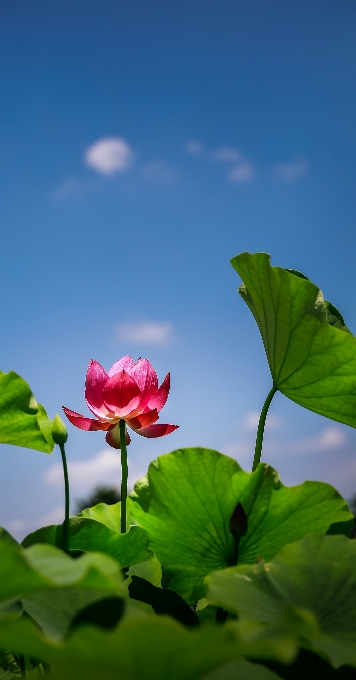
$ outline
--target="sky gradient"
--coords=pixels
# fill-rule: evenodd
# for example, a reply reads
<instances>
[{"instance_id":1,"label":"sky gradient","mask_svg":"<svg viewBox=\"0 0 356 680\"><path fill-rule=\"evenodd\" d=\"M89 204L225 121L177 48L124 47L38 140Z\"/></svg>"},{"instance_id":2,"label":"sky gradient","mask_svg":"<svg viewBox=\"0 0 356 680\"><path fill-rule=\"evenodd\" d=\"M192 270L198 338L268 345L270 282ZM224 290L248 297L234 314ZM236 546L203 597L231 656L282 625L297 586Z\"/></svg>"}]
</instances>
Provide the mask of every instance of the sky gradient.
<instances>
[{"instance_id":1,"label":"sky gradient","mask_svg":"<svg viewBox=\"0 0 356 680\"><path fill-rule=\"evenodd\" d=\"M355 3L346 0L324 1L157 1L1 1L1 120L2 142L1 179L1 370L21 373L52 418L64 405L86 414L83 397L85 372L90 359L96 359L107 369L123 354L148 357L162 378L171 371L172 392L160 420L181 425L171 436L153 441L133 436L129 450L131 483L145 473L150 460L173 449L195 445L213 447L236 458L245 469L251 468L257 416L272 383L257 325L236 291L241 282L228 261L241 251L268 251L274 264L304 271L341 311L349 328L356 333L355 207L356 83ZM285 485L317 478L333 484L348 498L356 491L356 432L307 411L278 394L272 401L262 458L277 468ZM20 537L43 523L61 520L64 505L59 450L50 455L3 445L0 455L0 523ZM69 425L68 455L73 503L99 482L121 483L117 452L106 446L102 433L83 433Z\"/></svg>"}]
</instances>

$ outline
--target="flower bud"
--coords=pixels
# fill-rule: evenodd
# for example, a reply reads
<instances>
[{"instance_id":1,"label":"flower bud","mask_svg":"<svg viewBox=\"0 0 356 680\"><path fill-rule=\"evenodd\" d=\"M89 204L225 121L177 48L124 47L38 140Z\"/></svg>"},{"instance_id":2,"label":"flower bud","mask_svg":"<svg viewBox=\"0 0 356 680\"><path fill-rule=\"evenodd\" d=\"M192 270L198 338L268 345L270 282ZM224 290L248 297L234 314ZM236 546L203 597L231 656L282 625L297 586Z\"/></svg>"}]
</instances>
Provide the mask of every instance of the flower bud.
<instances>
[{"instance_id":1,"label":"flower bud","mask_svg":"<svg viewBox=\"0 0 356 680\"><path fill-rule=\"evenodd\" d=\"M56 414L53 422L52 433L52 437L55 443L59 445L63 444L67 441L68 437L67 430L63 422L58 414Z\"/></svg>"},{"instance_id":2,"label":"flower bud","mask_svg":"<svg viewBox=\"0 0 356 680\"><path fill-rule=\"evenodd\" d=\"M229 529L232 535L236 538L240 538L246 535L248 527L248 523L246 514L241 503L238 503L235 508L231 516L229 523Z\"/></svg>"}]
</instances>

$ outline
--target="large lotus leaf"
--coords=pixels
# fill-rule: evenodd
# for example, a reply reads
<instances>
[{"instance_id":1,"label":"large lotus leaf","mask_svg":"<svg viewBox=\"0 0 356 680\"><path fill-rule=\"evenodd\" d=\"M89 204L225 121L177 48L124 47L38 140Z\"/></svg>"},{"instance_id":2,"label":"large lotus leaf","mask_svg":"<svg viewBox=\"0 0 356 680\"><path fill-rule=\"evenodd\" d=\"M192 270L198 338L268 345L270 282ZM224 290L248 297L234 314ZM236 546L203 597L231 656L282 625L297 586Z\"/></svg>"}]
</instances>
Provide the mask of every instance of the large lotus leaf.
<instances>
[{"instance_id":1,"label":"large lotus leaf","mask_svg":"<svg viewBox=\"0 0 356 680\"><path fill-rule=\"evenodd\" d=\"M101 615L94 620L100 626L100 617L105 622L104 627L114 627L110 624L110 603L119 603L120 615L116 622L121 618L154 615L152 608L144 604L127 599L126 582L123 582L120 592L100 589L100 590L78 587L59 588L50 590L48 589L31 593L21 598L21 604L23 609L40 627L43 632L52 638L63 639L73 627L73 622L85 618L87 612L93 607L98 607L97 613Z\"/></svg>"},{"instance_id":2,"label":"large lotus leaf","mask_svg":"<svg viewBox=\"0 0 356 680\"><path fill-rule=\"evenodd\" d=\"M16 540L4 527L0 526L0 541L7 541L13 544L18 545L18 543Z\"/></svg>"},{"instance_id":3,"label":"large lotus leaf","mask_svg":"<svg viewBox=\"0 0 356 680\"><path fill-rule=\"evenodd\" d=\"M278 662L270 661L267 662L268 668L277 674L277 676L286 680L355 680L356 674L355 669L350 666L343 666L337 669L332 667L325 659L315 652L305 649L300 649L298 656L295 661L287 666Z\"/></svg>"},{"instance_id":4,"label":"large lotus leaf","mask_svg":"<svg viewBox=\"0 0 356 680\"><path fill-rule=\"evenodd\" d=\"M52 420L49 419L43 406L37 402L28 384L15 372L11 371L7 373L0 372L0 443L11 444L42 451L49 453L53 450L54 444L52 437Z\"/></svg>"},{"instance_id":5,"label":"large lotus leaf","mask_svg":"<svg viewBox=\"0 0 356 680\"><path fill-rule=\"evenodd\" d=\"M110 595L110 591L71 587L69 588L59 588L52 590L48 589L37 592L31 593L21 598L21 603L24 611L32 617L38 624L46 635L59 639L65 636L75 615L87 606Z\"/></svg>"},{"instance_id":6,"label":"large lotus leaf","mask_svg":"<svg viewBox=\"0 0 356 680\"><path fill-rule=\"evenodd\" d=\"M238 502L242 504L248 519L248 532L240 541L238 563L254 563L259 556L269 560L285 545L301 538L311 532L326 532L333 523L340 522L348 523L352 516L344 499L328 484L317 482L309 482L293 487L283 487L276 471L268 465L260 464L255 472L247 473L240 468L236 461L211 449L192 448L175 451L160 457L150 465L147 477L137 483L129 499L132 516L147 530L149 544L162 566L163 576L162 585L180 593L190 604L204 596L203 577L212 571L231 565L234 546L233 538L229 530L229 520Z\"/></svg>"},{"instance_id":7,"label":"large lotus leaf","mask_svg":"<svg viewBox=\"0 0 356 680\"><path fill-rule=\"evenodd\" d=\"M261 562L255 565L243 565L210 574L206 579L208 586L207 595L212 603L228 609L238 615L239 621L252 620L275 626L288 611L291 620L301 621L300 613L305 610L306 619L315 620L315 625L301 625L300 630L301 645L313 649L328 659L335 668L345 664L356 666L356 542L341 536L310 535L298 542L287 546L269 563Z\"/></svg>"},{"instance_id":8,"label":"large lotus leaf","mask_svg":"<svg viewBox=\"0 0 356 680\"><path fill-rule=\"evenodd\" d=\"M88 588L109 590L119 592L124 592L121 583L123 579L120 567L117 562L108 556L95 553L84 555L74 560L54 546L46 545L35 545L25 550L20 546L0 541L0 601L8 600L34 592L39 590L72 586L78 586Z\"/></svg>"},{"instance_id":9,"label":"large lotus leaf","mask_svg":"<svg viewBox=\"0 0 356 680\"><path fill-rule=\"evenodd\" d=\"M296 653L296 645L286 651L280 639L245 641L239 633L236 625L230 624L215 627L211 626L188 629L166 616L150 616L124 620L112 631L104 631L91 626L77 628L70 637L62 642L55 642L44 637L29 620L0 619L0 638L4 647L12 649L16 654L28 654L49 663L54 677L63 680L180 680L197 680L204 677L207 673L231 661L240 659L245 653L252 659L272 658L285 661Z\"/></svg>"},{"instance_id":10,"label":"large lotus leaf","mask_svg":"<svg viewBox=\"0 0 356 680\"><path fill-rule=\"evenodd\" d=\"M152 554L147 547L148 541L145 529L134 525L126 534L121 534L111 529L103 522L79 516L70 518L70 550L93 551L105 553L116 559L123 568L152 558ZM22 544L25 548L38 543L52 544L61 547L63 543L63 525L52 525L42 528L30 534L23 540Z\"/></svg>"},{"instance_id":11,"label":"large lotus leaf","mask_svg":"<svg viewBox=\"0 0 356 680\"><path fill-rule=\"evenodd\" d=\"M245 660L240 661L234 661L220 667L202 678L202 680L280 680L280 676L276 675L274 672L259 664L251 663Z\"/></svg>"},{"instance_id":12,"label":"large lotus leaf","mask_svg":"<svg viewBox=\"0 0 356 680\"><path fill-rule=\"evenodd\" d=\"M170 616L186 626L191 627L199 625L199 620L197 615L193 610L179 594L171 590L155 586L148 581L141 577L135 575L131 577L131 581L128 587L130 598L150 605L157 615L165 614Z\"/></svg>"},{"instance_id":13,"label":"large lotus leaf","mask_svg":"<svg viewBox=\"0 0 356 680\"><path fill-rule=\"evenodd\" d=\"M161 587L162 573L162 569L160 563L155 555L151 560L140 563L130 566L128 573L128 577L138 576L144 579L153 585L157 587Z\"/></svg>"},{"instance_id":14,"label":"large lotus leaf","mask_svg":"<svg viewBox=\"0 0 356 680\"><path fill-rule=\"evenodd\" d=\"M117 533L121 534L121 528L120 524L121 518L121 502L110 505L101 503L89 508L86 508L76 515L76 517L83 517L95 520L105 525ZM128 523L128 529L129 527L129 521Z\"/></svg>"},{"instance_id":15,"label":"large lotus leaf","mask_svg":"<svg viewBox=\"0 0 356 680\"><path fill-rule=\"evenodd\" d=\"M356 428L356 338L344 328L330 324L330 308L335 309L330 303L326 305L321 291L310 281L284 269L270 266L270 256L265 253L250 254L242 253L230 261L244 282L238 291L252 311L261 332L275 388L297 403L317 413Z\"/></svg>"}]
</instances>

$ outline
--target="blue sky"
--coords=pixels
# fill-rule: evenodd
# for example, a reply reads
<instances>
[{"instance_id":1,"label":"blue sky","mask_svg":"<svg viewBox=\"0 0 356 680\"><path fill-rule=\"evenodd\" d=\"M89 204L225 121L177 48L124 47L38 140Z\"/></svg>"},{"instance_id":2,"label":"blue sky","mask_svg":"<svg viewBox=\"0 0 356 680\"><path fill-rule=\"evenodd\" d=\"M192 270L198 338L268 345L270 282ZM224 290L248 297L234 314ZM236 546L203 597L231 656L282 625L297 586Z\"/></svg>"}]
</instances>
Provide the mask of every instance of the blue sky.
<instances>
[{"instance_id":1,"label":"blue sky","mask_svg":"<svg viewBox=\"0 0 356 680\"><path fill-rule=\"evenodd\" d=\"M350 1L157 1L2 1L2 76L1 113L2 147L1 198L2 231L1 370L21 373L51 417L64 405L84 413L83 389L86 367L92 357L108 368L122 355L148 356L162 378L171 370L172 390L160 420L181 425L175 433L158 441L134 437L129 449L131 481L144 473L150 460L173 449L193 445L211 446L232 455L248 470L252 463L256 418L272 382L256 324L236 291L240 283L228 260L243 250L270 252L273 264L302 270L344 314L348 326L356 333L355 282L356 77L355 4ZM274 465L287 485L317 478L334 484L347 498L356 491L356 432L302 409L278 394L271 405L263 459ZM63 506L63 490L58 450L51 455L3 445L0 457L0 522L20 537L42 523L60 520ZM98 482L119 482L118 458L100 433L84 433L69 426L68 456L71 471L73 504Z\"/></svg>"}]
</instances>

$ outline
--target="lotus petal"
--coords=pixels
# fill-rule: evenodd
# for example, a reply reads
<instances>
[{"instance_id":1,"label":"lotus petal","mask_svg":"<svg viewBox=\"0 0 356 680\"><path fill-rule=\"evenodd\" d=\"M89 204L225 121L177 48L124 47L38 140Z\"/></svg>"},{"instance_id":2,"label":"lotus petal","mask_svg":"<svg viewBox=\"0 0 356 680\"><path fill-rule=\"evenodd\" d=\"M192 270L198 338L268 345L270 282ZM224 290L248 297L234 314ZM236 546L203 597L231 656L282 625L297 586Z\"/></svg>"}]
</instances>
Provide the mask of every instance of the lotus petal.
<instances>
[{"instance_id":1,"label":"lotus petal","mask_svg":"<svg viewBox=\"0 0 356 680\"><path fill-rule=\"evenodd\" d=\"M157 421L159 417L156 409L151 410L151 411L141 414L136 417L131 418L126 420L128 426L135 430L148 427Z\"/></svg>"},{"instance_id":2,"label":"lotus petal","mask_svg":"<svg viewBox=\"0 0 356 680\"><path fill-rule=\"evenodd\" d=\"M87 431L93 431L105 429L106 430L110 425L110 423L105 424L98 421L81 415L63 406L63 410L69 421L75 426L82 430Z\"/></svg>"},{"instance_id":3,"label":"lotus petal","mask_svg":"<svg viewBox=\"0 0 356 680\"><path fill-rule=\"evenodd\" d=\"M98 362L92 360L89 365L86 376L85 387L85 399L89 407L93 407L95 410L100 412L103 407L106 413L106 410L103 403L103 399L102 395L104 387L109 378L108 374Z\"/></svg>"},{"instance_id":4,"label":"lotus petal","mask_svg":"<svg viewBox=\"0 0 356 680\"><path fill-rule=\"evenodd\" d=\"M135 381L139 387L142 395L139 408L144 407L152 396L156 393L158 386L158 380L156 372L150 362L146 359L139 359L138 361L128 372Z\"/></svg>"},{"instance_id":5,"label":"lotus petal","mask_svg":"<svg viewBox=\"0 0 356 680\"><path fill-rule=\"evenodd\" d=\"M123 370L127 371L132 368L135 364L135 363L132 358L128 355L126 355L119 360L112 366L108 372L109 377L113 377L115 374L120 372Z\"/></svg>"},{"instance_id":6,"label":"lotus petal","mask_svg":"<svg viewBox=\"0 0 356 680\"><path fill-rule=\"evenodd\" d=\"M170 373L168 373L165 378L161 385L154 395L151 397L147 403L147 407L151 410L152 409L157 409L158 413L162 409L166 402L169 394L170 388Z\"/></svg>"},{"instance_id":7,"label":"lotus petal","mask_svg":"<svg viewBox=\"0 0 356 680\"><path fill-rule=\"evenodd\" d=\"M106 438L107 443L113 448L117 449L121 449L120 442L120 435L119 424L118 422L115 426L111 427L107 433ZM131 440L130 436L126 430L126 445L130 444Z\"/></svg>"},{"instance_id":8,"label":"lotus petal","mask_svg":"<svg viewBox=\"0 0 356 680\"><path fill-rule=\"evenodd\" d=\"M116 417L122 418L130 414L139 404L141 397L141 391L135 381L124 369L109 379L106 384L103 391L103 398L105 406L112 411Z\"/></svg>"},{"instance_id":9,"label":"lotus petal","mask_svg":"<svg viewBox=\"0 0 356 680\"><path fill-rule=\"evenodd\" d=\"M154 424L148 427L135 430L136 433L148 438L155 438L164 436L169 434L178 428L179 426L175 425L163 424Z\"/></svg>"}]
</instances>

